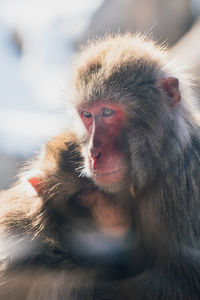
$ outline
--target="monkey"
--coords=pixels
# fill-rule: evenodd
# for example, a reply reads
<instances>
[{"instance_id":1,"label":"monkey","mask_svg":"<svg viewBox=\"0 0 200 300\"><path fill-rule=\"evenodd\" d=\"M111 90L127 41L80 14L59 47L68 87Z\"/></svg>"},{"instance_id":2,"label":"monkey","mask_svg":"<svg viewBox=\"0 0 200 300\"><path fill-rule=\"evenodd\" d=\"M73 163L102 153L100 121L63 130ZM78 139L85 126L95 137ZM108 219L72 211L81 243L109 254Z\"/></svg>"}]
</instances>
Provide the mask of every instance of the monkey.
<instances>
[{"instance_id":1,"label":"monkey","mask_svg":"<svg viewBox=\"0 0 200 300\"><path fill-rule=\"evenodd\" d=\"M80 123L84 125L86 134L81 150L84 160L84 166L82 173L89 178L103 191L116 195L130 189L133 197L134 208L132 212L136 231L148 256L146 267L141 273L135 275L111 287L107 281L107 290L110 295L117 295L115 299L154 300L159 299L178 300L200 299L200 256L199 247L200 225L199 219L200 207L200 177L199 164L200 160L199 113L192 87L192 78L169 58L167 49L159 45L140 34L133 35L127 34L108 37L102 40L91 43L82 51L75 66L72 85L73 91L70 103L79 117ZM105 299L111 299L100 291L99 294Z\"/></svg>"},{"instance_id":2,"label":"monkey","mask_svg":"<svg viewBox=\"0 0 200 300\"><path fill-rule=\"evenodd\" d=\"M62 133L48 142L35 160L26 169L20 177L17 183L11 188L0 193L1 210L0 211L0 230L1 246L0 254L1 278L0 299L60 299L64 293L66 298L74 299L72 295L75 284L77 284L77 290L82 287L78 282L82 276L81 268L78 270L75 266L72 268L69 261L62 248L60 235L64 220L68 218L67 204L70 198L80 192L94 189L89 181L79 177L74 171L78 167L77 162L81 159L78 150L78 145L75 135ZM84 289L87 290L89 272L88 270L88 277L84 277ZM70 279L70 291L66 288L65 283ZM66 265L68 266L68 273L63 270ZM59 277L59 288L55 285ZM58 265L60 269L58 273Z\"/></svg>"},{"instance_id":3,"label":"monkey","mask_svg":"<svg viewBox=\"0 0 200 300\"><path fill-rule=\"evenodd\" d=\"M44 292L39 288L41 295L33 291L35 299L39 295L51 299L118 299L151 300L155 299L178 300L199 299L200 292L199 255L199 172L198 165L200 157L199 114L189 77L169 59L167 50L140 34L135 35L127 34L110 37L91 43L82 51L75 65L72 82L72 95L68 102L74 109L84 134L77 132L78 140L78 155L82 156L81 164L78 158L77 163L81 177L89 183L85 192L78 183L78 195L70 195L68 202L73 224L78 225L77 244L82 246L79 229L84 224L91 224L112 239L114 235L119 235L121 241L130 234L132 244L129 249L128 262L121 275L113 276L113 267L107 267L112 258L106 259L106 268L101 259L98 267L91 268L91 254L86 258L77 253L78 248L66 240L66 243L79 260L78 267L75 271L70 269L74 257L62 263L58 261L58 269L50 273L33 273L32 277L44 282ZM59 249L50 246L50 257L42 257L38 260L45 266L45 261L55 265ZM43 191L43 186L34 175L29 182L39 194ZM59 287L53 297L53 282L59 274ZM77 207L86 208L86 218L76 216L80 211ZM54 234L53 222L48 225L51 241ZM46 206L39 217L49 220ZM40 230L44 225L32 215L31 220L37 223ZM105 215L110 216L114 209L114 216L107 225ZM35 267L37 263L32 254L29 263ZM15 223L21 214L17 213L10 220ZM75 177L74 164L69 170ZM68 247L64 248L63 255L66 255ZM2 283L8 281L5 274ZM39 234L38 245L43 236ZM38 289L38 280L33 288ZM118 262L113 261L114 270ZM27 235L27 225L23 230ZM67 163L71 161L66 154ZM82 275L76 277L76 271ZM127 271L127 264L132 268ZM85 251L90 254L91 248ZM58 187L58 195L62 195ZM78 221L74 221L73 213ZM7 228L3 219L3 227ZM71 285L73 292L68 290ZM119 227L116 221L119 217ZM133 246L135 239L137 246ZM74 289L74 282L78 282ZM64 211L63 205L60 210ZM32 289L28 288L31 294Z\"/></svg>"}]
</instances>

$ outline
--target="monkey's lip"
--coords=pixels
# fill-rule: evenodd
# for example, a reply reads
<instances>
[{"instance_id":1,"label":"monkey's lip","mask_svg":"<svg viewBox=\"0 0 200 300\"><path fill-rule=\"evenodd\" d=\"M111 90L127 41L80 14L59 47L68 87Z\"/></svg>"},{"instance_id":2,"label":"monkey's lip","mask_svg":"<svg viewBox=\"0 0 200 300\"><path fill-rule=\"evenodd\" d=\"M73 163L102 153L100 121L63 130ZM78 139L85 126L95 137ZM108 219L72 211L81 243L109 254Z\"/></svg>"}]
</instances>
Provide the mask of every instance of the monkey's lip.
<instances>
[{"instance_id":1,"label":"monkey's lip","mask_svg":"<svg viewBox=\"0 0 200 300\"><path fill-rule=\"evenodd\" d=\"M114 170L114 171L102 173L98 172L94 173L99 176L104 176L114 174L119 172L124 169L121 167L119 168Z\"/></svg>"},{"instance_id":2,"label":"monkey's lip","mask_svg":"<svg viewBox=\"0 0 200 300\"><path fill-rule=\"evenodd\" d=\"M104 172L106 173L97 172L99 171L94 172L94 178L98 183L102 183L109 184L113 182L119 181L124 175L126 173L126 169L125 167L121 167L119 168L114 170L110 172Z\"/></svg>"}]
</instances>

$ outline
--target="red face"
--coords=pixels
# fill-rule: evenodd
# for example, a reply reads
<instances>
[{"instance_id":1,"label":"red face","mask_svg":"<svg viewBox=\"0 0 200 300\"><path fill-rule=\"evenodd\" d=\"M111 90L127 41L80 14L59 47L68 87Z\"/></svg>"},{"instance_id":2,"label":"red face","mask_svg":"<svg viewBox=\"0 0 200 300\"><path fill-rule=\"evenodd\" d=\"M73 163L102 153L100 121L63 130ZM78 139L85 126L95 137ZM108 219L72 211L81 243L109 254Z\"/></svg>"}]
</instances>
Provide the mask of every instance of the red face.
<instances>
[{"instance_id":1,"label":"red face","mask_svg":"<svg viewBox=\"0 0 200 300\"><path fill-rule=\"evenodd\" d=\"M125 177L128 168L125 156L122 150L123 146L121 142L125 126L125 114L123 108L117 104L106 102L98 102L90 106L88 105L82 106L78 108L78 112L90 136L90 141L87 147L86 162L87 160L89 171L96 183L104 187L108 187L120 183Z\"/></svg>"}]
</instances>

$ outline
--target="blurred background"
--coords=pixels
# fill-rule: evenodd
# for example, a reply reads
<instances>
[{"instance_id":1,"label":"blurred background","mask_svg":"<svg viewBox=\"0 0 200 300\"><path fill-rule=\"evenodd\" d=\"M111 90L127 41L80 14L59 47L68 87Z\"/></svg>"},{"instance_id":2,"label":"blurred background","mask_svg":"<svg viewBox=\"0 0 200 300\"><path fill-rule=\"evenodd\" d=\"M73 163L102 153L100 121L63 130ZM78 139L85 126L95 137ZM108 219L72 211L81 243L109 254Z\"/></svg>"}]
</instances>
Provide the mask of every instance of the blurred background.
<instances>
[{"instance_id":1,"label":"blurred background","mask_svg":"<svg viewBox=\"0 0 200 300\"><path fill-rule=\"evenodd\" d=\"M0 0L0 189L9 187L14 181L18 169L22 166L24 161L33 156L40 149L42 144L53 135L71 124L72 115L64 110L64 102L70 89L69 81L71 64L81 44L86 43L88 39L92 39L103 35L107 32L113 33L118 32L132 32L141 31L147 33L160 42L164 42L169 46L172 57L189 66L196 82L196 93L200 93L200 0L88 0Z\"/></svg>"}]
</instances>

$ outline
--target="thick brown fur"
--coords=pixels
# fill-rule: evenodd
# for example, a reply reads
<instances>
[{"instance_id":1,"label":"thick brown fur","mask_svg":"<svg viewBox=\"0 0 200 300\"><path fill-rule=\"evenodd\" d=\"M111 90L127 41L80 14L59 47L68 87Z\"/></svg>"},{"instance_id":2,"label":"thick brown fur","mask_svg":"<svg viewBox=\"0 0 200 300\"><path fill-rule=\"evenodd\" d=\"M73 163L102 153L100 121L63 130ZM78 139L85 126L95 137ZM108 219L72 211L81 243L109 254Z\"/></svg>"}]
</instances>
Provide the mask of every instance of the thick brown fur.
<instances>
[{"instance_id":1,"label":"thick brown fur","mask_svg":"<svg viewBox=\"0 0 200 300\"><path fill-rule=\"evenodd\" d=\"M129 290L129 296L119 299L158 299L179 300L200 299L200 249L199 245L200 227L199 215L200 211L200 195L199 191L200 181L200 131L199 114L191 88L189 77L170 60L166 51L144 37L139 35L133 36L128 34L124 36L109 37L102 41L98 41L87 48L77 62L74 85L75 95L72 101L77 108L83 104L92 105L97 102L112 103L119 104L124 107L127 121L127 128L123 146L130 160L129 174L127 180L131 179L131 185L134 192L135 213L135 227L147 250L151 263L146 266L146 271L142 273L120 287L125 293ZM86 162L84 173L92 177L91 173Z\"/></svg>"}]
</instances>

